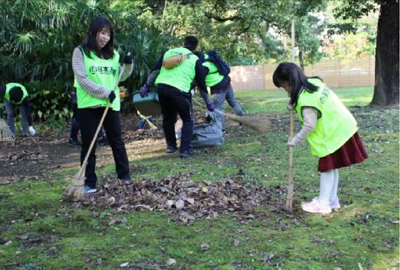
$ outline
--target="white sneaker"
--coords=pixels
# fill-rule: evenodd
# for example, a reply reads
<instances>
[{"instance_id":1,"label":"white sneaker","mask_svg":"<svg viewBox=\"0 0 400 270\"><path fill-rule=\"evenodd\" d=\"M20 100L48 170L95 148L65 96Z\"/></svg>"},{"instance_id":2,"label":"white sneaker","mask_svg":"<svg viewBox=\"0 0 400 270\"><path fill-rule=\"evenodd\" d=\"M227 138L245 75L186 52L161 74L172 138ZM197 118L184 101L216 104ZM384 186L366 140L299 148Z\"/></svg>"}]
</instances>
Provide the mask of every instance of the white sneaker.
<instances>
[{"instance_id":1,"label":"white sneaker","mask_svg":"<svg viewBox=\"0 0 400 270\"><path fill-rule=\"evenodd\" d=\"M302 209L307 212L314 213L320 213L324 214L331 213L332 211L332 209L329 204L325 205L321 204L318 197L316 197L309 203L302 203Z\"/></svg>"},{"instance_id":2,"label":"white sneaker","mask_svg":"<svg viewBox=\"0 0 400 270\"><path fill-rule=\"evenodd\" d=\"M85 194L89 194L96 193L97 191L97 189L91 188L89 186L85 185L84 188L84 190Z\"/></svg>"},{"instance_id":3,"label":"white sneaker","mask_svg":"<svg viewBox=\"0 0 400 270\"><path fill-rule=\"evenodd\" d=\"M339 202L339 198L335 198L337 199L330 200L330 207L333 209L337 209L341 208L341 206Z\"/></svg>"}]
</instances>

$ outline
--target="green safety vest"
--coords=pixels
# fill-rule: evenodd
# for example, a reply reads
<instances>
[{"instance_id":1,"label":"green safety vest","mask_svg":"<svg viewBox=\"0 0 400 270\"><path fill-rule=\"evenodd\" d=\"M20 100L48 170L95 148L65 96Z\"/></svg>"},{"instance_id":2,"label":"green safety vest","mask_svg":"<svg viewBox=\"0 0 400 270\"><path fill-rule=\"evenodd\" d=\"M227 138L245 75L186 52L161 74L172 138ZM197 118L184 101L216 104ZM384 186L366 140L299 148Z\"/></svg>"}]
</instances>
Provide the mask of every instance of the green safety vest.
<instances>
[{"instance_id":1,"label":"green safety vest","mask_svg":"<svg viewBox=\"0 0 400 270\"><path fill-rule=\"evenodd\" d=\"M5 96L4 97L7 101L11 102L10 99L10 90L14 87L20 87L23 93L23 94L22 98L20 102L14 104L18 105L22 104L23 100L27 97L28 97L28 93L25 87L22 85L18 83L8 83L6 86Z\"/></svg>"},{"instance_id":2,"label":"green safety vest","mask_svg":"<svg viewBox=\"0 0 400 270\"><path fill-rule=\"evenodd\" d=\"M353 116L345 106L339 99L334 92L329 89L323 82L318 79L309 79L308 81L312 84L318 86L318 91L313 93L303 90L300 95L297 102L296 109L298 115L303 126L303 120L301 112L303 107L304 108L310 107L316 109L319 113L319 118L316 127L307 137L307 141L309 142L312 154L322 158L333 153L346 143L356 132L358 130L357 123Z\"/></svg>"},{"instance_id":3,"label":"green safety vest","mask_svg":"<svg viewBox=\"0 0 400 270\"><path fill-rule=\"evenodd\" d=\"M92 58L89 58L81 47L78 47L81 49L84 59L85 71L89 79L95 83L104 87L110 90L113 90L119 76L119 56L118 52L114 50L114 57L109 59L102 59L98 57L95 53L91 51L90 54ZM76 87L77 91L77 98L78 108L102 107L106 107L109 100L107 99L96 98L85 91L82 88L78 83L73 83ZM115 111L120 111L120 101L119 88L117 87L115 91L116 98L111 105L110 103L110 108Z\"/></svg>"},{"instance_id":4,"label":"green safety vest","mask_svg":"<svg viewBox=\"0 0 400 270\"><path fill-rule=\"evenodd\" d=\"M205 79L206 85L208 87L212 87L216 85L221 82L224 78L224 76L220 74L217 67L213 62L209 61L206 61L202 64L209 69L209 71ZM209 58L210 57L206 54L204 54L205 60L208 60Z\"/></svg>"},{"instance_id":5,"label":"green safety vest","mask_svg":"<svg viewBox=\"0 0 400 270\"><path fill-rule=\"evenodd\" d=\"M175 48L166 52L163 57L163 61L170 57L177 55L188 55L184 61L179 65L171 69L167 69L162 67L158 76L155 82L155 85L161 84L165 84L176 88L184 92L189 92L191 84L195 77L195 68L196 62L199 58L195 55L189 50L185 48Z\"/></svg>"}]
</instances>

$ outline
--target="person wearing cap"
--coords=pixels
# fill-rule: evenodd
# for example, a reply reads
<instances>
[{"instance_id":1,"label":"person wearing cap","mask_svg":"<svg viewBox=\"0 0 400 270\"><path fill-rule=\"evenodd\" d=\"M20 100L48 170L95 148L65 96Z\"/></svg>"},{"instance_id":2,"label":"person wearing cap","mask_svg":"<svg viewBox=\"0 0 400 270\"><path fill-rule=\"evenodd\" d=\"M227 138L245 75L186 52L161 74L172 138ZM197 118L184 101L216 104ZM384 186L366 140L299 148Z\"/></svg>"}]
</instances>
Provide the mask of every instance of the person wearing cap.
<instances>
[{"instance_id":1,"label":"person wearing cap","mask_svg":"<svg viewBox=\"0 0 400 270\"><path fill-rule=\"evenodd\" d=\"M18 106L22 116L22 129L23 137L27 137L29 132L33 137L36 133L36 132L32 124L31 108L31 104L28 92L24 86L18 83L9 83L4 86L0 86L0 97L3 97L7 115L7 123L9 126L11 131L15 136L15 110Z\"/></svg>"}]
</instances>

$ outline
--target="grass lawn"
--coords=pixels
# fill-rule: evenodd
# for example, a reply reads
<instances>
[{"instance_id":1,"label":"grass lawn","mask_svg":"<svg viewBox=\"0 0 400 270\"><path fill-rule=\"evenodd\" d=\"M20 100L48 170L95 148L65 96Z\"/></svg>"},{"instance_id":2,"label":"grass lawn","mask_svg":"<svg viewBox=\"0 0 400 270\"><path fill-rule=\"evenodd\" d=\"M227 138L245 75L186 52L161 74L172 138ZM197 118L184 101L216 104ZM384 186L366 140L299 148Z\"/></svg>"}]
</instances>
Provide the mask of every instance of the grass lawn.
<instances>
[{"instance_id":1,"label":"grass lawn","mask_svg":"<svg viewBox=\"0 0 400 270\"><path fill-rule=\"evenodd\" d=\"M343 207L330 215L308 214L298 210L293 212L272 212L267 209L257 209L262 215L258 218L245 220L238 214L222 215L214 219L198 219L189 224L180 224L173 221L170 214L158 212L118 212L112 208L99 209L77 208L72 204L60 201L62 192L79 168L50 172L46 179L0 186L0 238L8 240L0 245L0 269L347 269L399 269L399 109L373 109L365 107L371 100L374 89L367 87L334 90L356 118L360 127L359 131L370 157L364 163L340 170L339 196ZM262 136L228 121L229 126L223 146L198 150L194 158L182 160L178 157L164 154L164 141L147 141L133 142L140 148L159 143L160 149L152 153L136 153L130 156L133 180L150 179L155 180L168 175L176 176L180 173L190 173L190 180L195 181L209 180L214 182L233 177L241 172L246 182L271 186L286 184L288 169L288 149L286 145L289 130L286 104L288 99L284 91L243 92L235 94L247 113L261 113L270 115L275 125L267 135ZM298 201L310 200L319 193L319 175L316 168L318 159L311 156L306 143L295 148L295 184ZM98 170L99 175L114 171L115 165L111 164ZM201 250L202 244L207 244L209 248ZM168 264L170 258L177 262ZM301 128L296 120L297 131ZM118 224L115 219L125 220Z\"/></svg>"}]
</instances>

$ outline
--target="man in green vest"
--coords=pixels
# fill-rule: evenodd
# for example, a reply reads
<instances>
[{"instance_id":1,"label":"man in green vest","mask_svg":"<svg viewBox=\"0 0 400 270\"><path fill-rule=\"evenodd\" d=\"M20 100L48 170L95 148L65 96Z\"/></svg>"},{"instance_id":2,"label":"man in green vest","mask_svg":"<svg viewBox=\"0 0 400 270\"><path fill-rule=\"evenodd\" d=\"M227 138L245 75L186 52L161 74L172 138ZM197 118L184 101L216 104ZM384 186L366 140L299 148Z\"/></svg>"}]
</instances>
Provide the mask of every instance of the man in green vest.
<instances>
[{"instance_id":1,"label":"man in green vest","mask_svg":"<svg viewBox=\"0 0 400 270\"><path fill-rule=\"evenodd\" d=\"M205 54L198 52L200 53L196 53L202 60L205 71L206 77L205 79L207 88L210 87L211 93L213 96L213 103L210 97L207 92L201 92L202 97L207 104L214 104L216 110L223 111L222 107L225 99L229 102L228 103L235 111L237 115L241 116L245 115L240 105L237 101L234 95L233 89L231 85L231 79L229 75L221 75L217 67L209 58L209 54ZM222 115L222 131L225 132L224 118Z\"/></svg>"},{"instance_id":2,"label":"man in green vest","mask_svg":"<svg viewBox=\"0 0 400 270\"><path fill-rule=\"evenodd\" d=\"M167 153L174 153L178 150L175 133L175 124L177 120L177 115L179 115L183 122L180 148L180 157L184 158L193 156L194 154L191 148L191 138L193 131L194 117L192 103L192 97L190 92L191 88L191 82L195 80L200 90L206 92L205 77L201 61L193 52L196 48L198 44L197 38L193 36L186 36L183 47L174 48L167 51L157 62L152 71L160 70L155 83L158 93L159 100L163 117L163 128L165 135L167 146ZM166 65L166 60L172 57L181 57L178 65L171 68ZM142 89L141 94L146 95L149 89L146 84Z\"/></svg>"},{"instance_id":3,"label":"man in green vest","mask_svg":"<svg viewBox=\"0 0 400 270\"><path fill-rule=\"evenodd\" d=\"M11 132L15 135L15 110L18 106L22 116L22 129L23 137L27 137L29 132L33 137L36 133L36 132L32 125L31 106L30 99L27 91L25 87L18 83L9 83L4 86L0 86L0 97L3 97L7 115L7 122L10 128Z\"/></svg>"}]
</instances>

